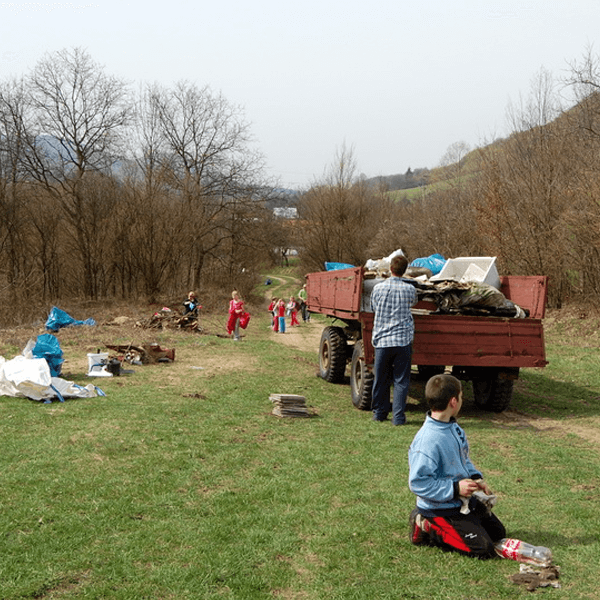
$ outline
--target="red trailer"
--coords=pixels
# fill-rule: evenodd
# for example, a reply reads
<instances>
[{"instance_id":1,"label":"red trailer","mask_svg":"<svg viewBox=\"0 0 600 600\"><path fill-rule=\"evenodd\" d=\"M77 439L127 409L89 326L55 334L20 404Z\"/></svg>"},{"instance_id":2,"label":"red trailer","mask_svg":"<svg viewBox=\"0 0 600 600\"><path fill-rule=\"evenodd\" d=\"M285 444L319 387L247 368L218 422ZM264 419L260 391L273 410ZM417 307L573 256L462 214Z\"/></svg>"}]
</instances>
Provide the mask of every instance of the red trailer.
<instances>
[{"instance_id":1,"label":"red trailer","mask_svg":"<svg viewBox=\"0 0 600 600\"><path fill-rule=\"evenodd\" d=\"M413 308L415 327L412 361L422 376L427 377L444 371L450 366L452 374L461 379L472 381L475 403L481 408L499 413L509 407L514 382L518 377L520 367L543 367L547 365L542 320L544 316L547 296L547 276L506 276L501 278L501 290L508 299L529 312L528 318L513 318L489 316L474 316L432 313L437 308L433 302L420 301ZM350 377L352 400L357 409L370 410L373 379L374 350L371 341L374 314L370 308L370 290L376 280L365 278L365 268L354 267L342 270L317 272L307 275L307 305L310 312L323 314L335 319L334 324L326 327L322 334L319 353L321 377L330 382L343 382L347 363L351 364Z\"/></svg>"}]
</instances>

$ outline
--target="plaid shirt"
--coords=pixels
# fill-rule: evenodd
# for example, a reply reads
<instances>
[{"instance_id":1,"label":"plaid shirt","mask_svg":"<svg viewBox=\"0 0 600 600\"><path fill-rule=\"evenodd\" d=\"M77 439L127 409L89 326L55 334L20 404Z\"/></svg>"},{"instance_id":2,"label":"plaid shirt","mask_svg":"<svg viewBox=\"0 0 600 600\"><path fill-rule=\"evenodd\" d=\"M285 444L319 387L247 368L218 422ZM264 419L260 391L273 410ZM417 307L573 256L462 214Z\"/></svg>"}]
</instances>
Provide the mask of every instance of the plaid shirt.
<instances>
[{"instance_id":1,"label":"plaid shirt","mask_svg":"<svg viewBox=\"0 0 600 600\"><path fill-rule=\"evenodd\" d=\"M372 336L372 345L377 348L406 346L412 343L414 335L414 322L410 309L417 301L417 295L415 287L398 277L393 276L374 286L371 296L371 305L375 315Z\"/></svg>"}]
</instances>

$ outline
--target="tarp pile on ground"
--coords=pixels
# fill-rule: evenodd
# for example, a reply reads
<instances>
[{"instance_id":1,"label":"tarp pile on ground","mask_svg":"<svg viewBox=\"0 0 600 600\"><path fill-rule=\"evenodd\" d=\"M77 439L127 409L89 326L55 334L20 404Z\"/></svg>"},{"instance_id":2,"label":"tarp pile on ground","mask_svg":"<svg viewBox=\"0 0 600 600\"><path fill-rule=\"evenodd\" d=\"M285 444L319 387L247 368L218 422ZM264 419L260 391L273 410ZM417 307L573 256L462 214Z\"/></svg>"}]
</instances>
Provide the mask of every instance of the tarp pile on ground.
<instances>
[{"instance_id":1,"label":"tarp pile on ground","mask_svg":"<svg viewBox=\"0 0 600 600\"><path fill-rule=\"evenodd\" d=\"M55 332L64 327L80 325L94 326L96 323L94 319L90 318L83 320L76 320L64 311L54 306L53 306L46 321L45 328L49 331Z\"/></svg>"},{"instance_id":2,"label":"tarp pile on ground","mask_svg":"<svg viewBox=\"0 0 600 600\"><path fill-rule=\"evenodd\" d=\"M51 353L50 358L63 357L59 345L57 350L56 344L44 336L39 336L37 341L30 340L21 354L10 360L0 357L0 396L22 397L37 401L51 402L52 398L58 398L61 402L68 398L87 398L106 395L100 389L90 383L84 387L51 374L51 369L47 358L34 356L34 348L38 347L38 352L45 352L49 347ZM61 363L63 358L59 358Z\"/></svg>"}]
</instances>

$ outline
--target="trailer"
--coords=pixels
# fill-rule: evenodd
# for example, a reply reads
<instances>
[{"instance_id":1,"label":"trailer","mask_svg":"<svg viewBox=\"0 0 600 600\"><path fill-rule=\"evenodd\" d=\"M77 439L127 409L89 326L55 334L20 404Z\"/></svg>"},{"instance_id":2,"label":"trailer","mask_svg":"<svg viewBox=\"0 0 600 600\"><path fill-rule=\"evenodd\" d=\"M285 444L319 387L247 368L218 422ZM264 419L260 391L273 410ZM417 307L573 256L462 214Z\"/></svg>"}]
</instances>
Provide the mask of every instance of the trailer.
<instances>
[{"instance_id":1,"label":"trailer","mask_svg":"<svg viewBox=\"0 0 600 600\"><path fill-rule=\"evenodd\" d=\"M412 364L424 378L449 370L459 379L472 382L474 401L479 408L500 413L510 405L514 383L523 367L541 368L547 366L543 327L547 295L547 276L502 276L500 280L500 291L510 300L528 312L527 318L516 318L436 313L437 306L433 302L420 300L412 309L415 327L412 357ZM319 351L320 376L328 382L340 383L345 380L346 367L350 363L350 382L352 401L355 407L362 410L370 410L373 381L374 350L371 340L374 317L370 307L370 291L378 280L368 277L363 266L338 270L311 273L306 276L308 310L335 319L322 332Z\"/></svg>"}]
</instances>

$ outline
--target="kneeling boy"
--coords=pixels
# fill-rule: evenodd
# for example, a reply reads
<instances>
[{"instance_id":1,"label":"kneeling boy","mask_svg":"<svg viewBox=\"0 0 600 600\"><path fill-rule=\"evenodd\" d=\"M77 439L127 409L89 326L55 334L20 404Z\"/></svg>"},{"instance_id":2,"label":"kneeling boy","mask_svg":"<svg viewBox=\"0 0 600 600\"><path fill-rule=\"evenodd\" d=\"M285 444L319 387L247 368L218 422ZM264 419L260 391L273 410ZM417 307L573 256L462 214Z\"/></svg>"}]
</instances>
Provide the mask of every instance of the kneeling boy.
<instances>
[{"instance_id":1,"label":"kneeling boy","mask_svg":"<svg viewBox=\"0 0 600 600\"><path fill-rule=\"evenodd\" d=\"M506 536L505 528L500 521L473 493L479 490L489 496L491 492L482 475L469 459L469 447L464 430L457 424L456 419L462 405L462 387L459 380L447 373L431 377L426 386L425 395L430 409L423 425L415 437L409 449L409 488L417 496L416 505L410 516L410 539L413 544L431 544L480 558L490 558L495 556L494 543ZM462 498L467 498L465 506L461 512Z\"/></svg>"}]
</instances>

